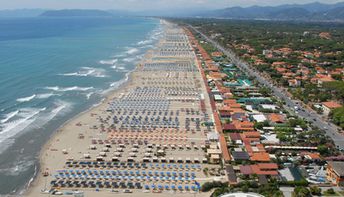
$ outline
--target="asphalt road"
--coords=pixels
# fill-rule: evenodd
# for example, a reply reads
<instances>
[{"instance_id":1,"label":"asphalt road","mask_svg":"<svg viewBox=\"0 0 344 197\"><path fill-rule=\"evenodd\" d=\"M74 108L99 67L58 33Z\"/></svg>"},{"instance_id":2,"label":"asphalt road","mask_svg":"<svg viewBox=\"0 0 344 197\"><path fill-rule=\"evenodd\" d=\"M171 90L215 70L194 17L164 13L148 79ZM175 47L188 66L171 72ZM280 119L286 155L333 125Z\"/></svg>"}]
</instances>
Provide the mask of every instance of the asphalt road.
<instances>
[{"instance_id":1,"label":"asphalt road","mask_svg":"<svg viewBox=\"0 0 344 197\"><path fill-rule=\"evenodd\" d=\"M232 63L236 65L243 71L251 76L255 77L259 83L267 87L269 87L274 95L285 102L285 107L291 111L293 111L300 117L305 119L320 129L324 130L329 137L333 140L335 144L340 150L344 150L344 135L338 132L339 127L327 121L323 120L321 116L314 112L309 110L301 105L301 102L293 100L287 95L284 89L275 86L269 81L260 75L260 73L255 71L247 64L238 58L232 50L224 48L215 41L211 39L205 35L197 29L190 25L188 26L198 33L208 42L213 44L216 48L222 52L231 59Z\"/></svg>"}]
</instances>

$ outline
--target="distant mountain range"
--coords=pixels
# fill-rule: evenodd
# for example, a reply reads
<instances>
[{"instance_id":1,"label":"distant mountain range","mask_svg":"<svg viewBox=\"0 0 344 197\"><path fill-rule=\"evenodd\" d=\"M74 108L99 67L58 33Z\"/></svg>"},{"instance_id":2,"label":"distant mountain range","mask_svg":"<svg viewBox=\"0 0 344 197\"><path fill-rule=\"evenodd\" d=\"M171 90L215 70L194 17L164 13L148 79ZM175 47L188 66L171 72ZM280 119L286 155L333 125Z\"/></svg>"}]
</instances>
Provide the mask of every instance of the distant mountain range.
<instances>
[{"instance_id":1,"label":"distant mountain range","mask_svg":"<svg viewBox=\"0 0 344 197\"><path fill-rule=\"evenodd\" d=\"M269 6L254 6L245 8L241 7L234 7L216 10L200 13L193 16L204 17L227 18L238 19L256 19L279 20L306 20L325 21L332 20L340 21L344 21L344 2L339 3L335 4L324 4L317 2L313 3L300 5L298 4L292 4L276 6L275 7Z\"/></svg>"},{"instance_id":2,"label":"distant mountain range","mask_svg":"<svg viewBox=\"0 0 344 197\"><path fill-rule=\"evenodd\" d=\"M169 10L154 10L136 11L114 10L92 10L76 9L54 10L33 9L11 10L0 10L0 17L33 17L37 16L48 17L99 17L122 16L154 16L177 17L193 17L216 18L247 19L278 20L291 20L314 21L344 21L344 2L333 4L325 4L317 2L306 4L291 4L276 6L264 6L240 7L233 7L215 10L207 10L207 8L182 9L176 10L173 9Z\"/></svg>"},{"instance_id":3,"label":"distant mountain range","mask_svg":"<svg viewBox=\"0 0 344 197\"><path fill-rule=\"evenodd\" d=\"M0 18L7 17L35 17L41 14L47 10L41 9L16 9L14 10L0 10Z\"/></svg>"}]
</instances>

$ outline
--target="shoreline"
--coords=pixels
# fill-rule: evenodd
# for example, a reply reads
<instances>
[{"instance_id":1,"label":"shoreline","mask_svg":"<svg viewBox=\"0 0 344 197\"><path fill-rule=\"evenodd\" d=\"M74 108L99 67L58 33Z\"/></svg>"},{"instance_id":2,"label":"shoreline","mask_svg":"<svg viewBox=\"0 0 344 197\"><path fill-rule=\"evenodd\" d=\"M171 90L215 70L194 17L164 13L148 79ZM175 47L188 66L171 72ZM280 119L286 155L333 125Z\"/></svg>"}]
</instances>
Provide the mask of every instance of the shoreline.
<instances>
[{"instance_id":1,"label":"shoreline","mask_svg":"<svg viewBox=\"0 0 344 197\"><path fill-rule=\"evenodd\" d=\"M135 68L126 73L123 78L118 81L113 83L121 83L114 87L110 86L110 88L104 91L101 99L99 102L94 104L87 109L77 114L65 122L51 133L49 140L47 140L41 148L36 157L37 166L35 164L35 173L31 178L23 187L20 191L16 191L15 193L19 193L19 195L28 195L32 192L33 186L35 183L39 182L39 176L42 172L42 162L43 164L42 156L46 149L48 145L50 145L51 141L56 138L56 134L57 135L69 124L84 115L90 112L98 107L102 105L106 105L111 98L109 97L114 97L118 92L130 85L133 81L133 74L138 68L139 63L145 58L149 49L148 49L141 59L138 60L135 64ZM161 27L161 23L157 27ZM159 43L157 40L155 44Z\"/></svg>"},{"instance_id":2,"label":"shoreline","mask_svg":"<svg viewBox=\"0 0 344 197\"><path fill-rule=\"evenodd\" d=\"M132 81L133 80L132 75L137 69L136 65L135 68L127 73L125 74L124 78L118 81L119 82L124 79L127 79L122 83L117 86L118 87L112 88L112 87L107 90L103 91L105 92L102 99L97 103L94 104L89 108L77 114L70 119L63 123L63 124L53 131L49 138L49 140L45 142L41 149L37 155L36 160L37 158L38 165L34 167L36 167L35 173L33 177L32 178L33 180L30 179L28 183L24 185L24 188L20 191L16 191L15 193L19 192L19 195L24 195L24 196L28 195L32 192L33 186L35 183L39 182L40 177L39 175L44 171L40 170L42 169L43 157L42 159L43 154L47 149L47 147L56 137L67 125L76 120L82 116L90 112L99 106L107 104L110 99L119 91L129 85Z\"/></svg>"}]
</instances>

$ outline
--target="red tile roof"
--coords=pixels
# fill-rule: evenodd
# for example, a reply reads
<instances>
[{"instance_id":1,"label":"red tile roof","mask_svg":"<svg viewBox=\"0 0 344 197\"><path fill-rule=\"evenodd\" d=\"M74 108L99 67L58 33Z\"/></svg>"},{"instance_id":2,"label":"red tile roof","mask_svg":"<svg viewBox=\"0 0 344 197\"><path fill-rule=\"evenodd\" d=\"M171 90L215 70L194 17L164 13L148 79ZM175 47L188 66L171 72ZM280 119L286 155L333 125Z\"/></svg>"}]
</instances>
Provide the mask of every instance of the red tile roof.
<instances>
[{"instance_id":1,"label":"red tile roof","mask_svg":"<svg viewBox=\"0 0 344 197\"><path fill-rule=\"evenodd\" d=\"M264 152L260 152L256 153L252 153L251 160L253 161L257 161L266 162L270 161L270 157L268 153Z\"/></svg>"},{"instance_id":2,"label":"red tile roof","mask_svg":"<svg viewBox=\"0 0 344 197\"><path fill-rule=\"evenodd\" d=\"M231 157L228 150L227 145L226 138L225 140L224 134L220 134L219 139L220 144L223 155L224 160L227 162L231 160Z\"/></svg>"},{"instance_id":3,"label":"red tile roof","mask_svg":"<svg viewBox=\"0 0 344 197\"><path fill-rule=\"evenodd\" d=\"M339 108L343 106L342 105L336 102L332 101L327 101L329 102L322 102L322 106L323 105L331 109Z\"/></svg>"}]
</instances>

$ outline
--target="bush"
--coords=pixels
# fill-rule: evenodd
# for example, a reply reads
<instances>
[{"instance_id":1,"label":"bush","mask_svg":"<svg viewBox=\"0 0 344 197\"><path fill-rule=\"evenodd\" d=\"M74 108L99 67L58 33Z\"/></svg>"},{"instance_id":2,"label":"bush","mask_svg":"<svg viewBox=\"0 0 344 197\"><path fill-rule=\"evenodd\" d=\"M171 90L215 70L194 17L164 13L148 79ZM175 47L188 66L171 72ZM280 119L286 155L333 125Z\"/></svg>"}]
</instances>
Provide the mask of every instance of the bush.
<instances>
[{"instance_id":1,"label":"bush","mask_svg":"<svg viewBox=\"0 0 344 197\"><path fill-rule=\"evenodd\" d=\"M215 181L211 182L208 182L204 183L201 187L201 191L203 192L207 192L214 188L227 187L228 185L228 183L227 182L223 183L219 181Z\"/></svg>"},{"instance_id":2,"label":"bush","mask_svg":"<svg viewBox=\"0 0 344 197\"><path fill-rule=\"evenodd\" d=\"M321 195L321 188L320 188L316 186L312 186L311 188L310 186L310 191L312 195Z\"/></svg>"},{"instance_id":3,"label":"bush","mask_svg":"<svg viewBox=\"0 0 344 197\"><path fill-rule=\"evenodd\" d=\"M335 194L335 192L333 188L329 188L326 192L327 194L331 194L331 195Z\"/></svg>"},{"instance_id":4,"label":"bush","mask_svg":"<svg viewBox=\"0 0 344 197\"><path fill-rule=\"evenodd\" d=\"M302 186L299 186L295 187L294 191L293 196L298 197L310 197L311 195L311 193L307 187Z\"/></svg>"}]
</instances>

